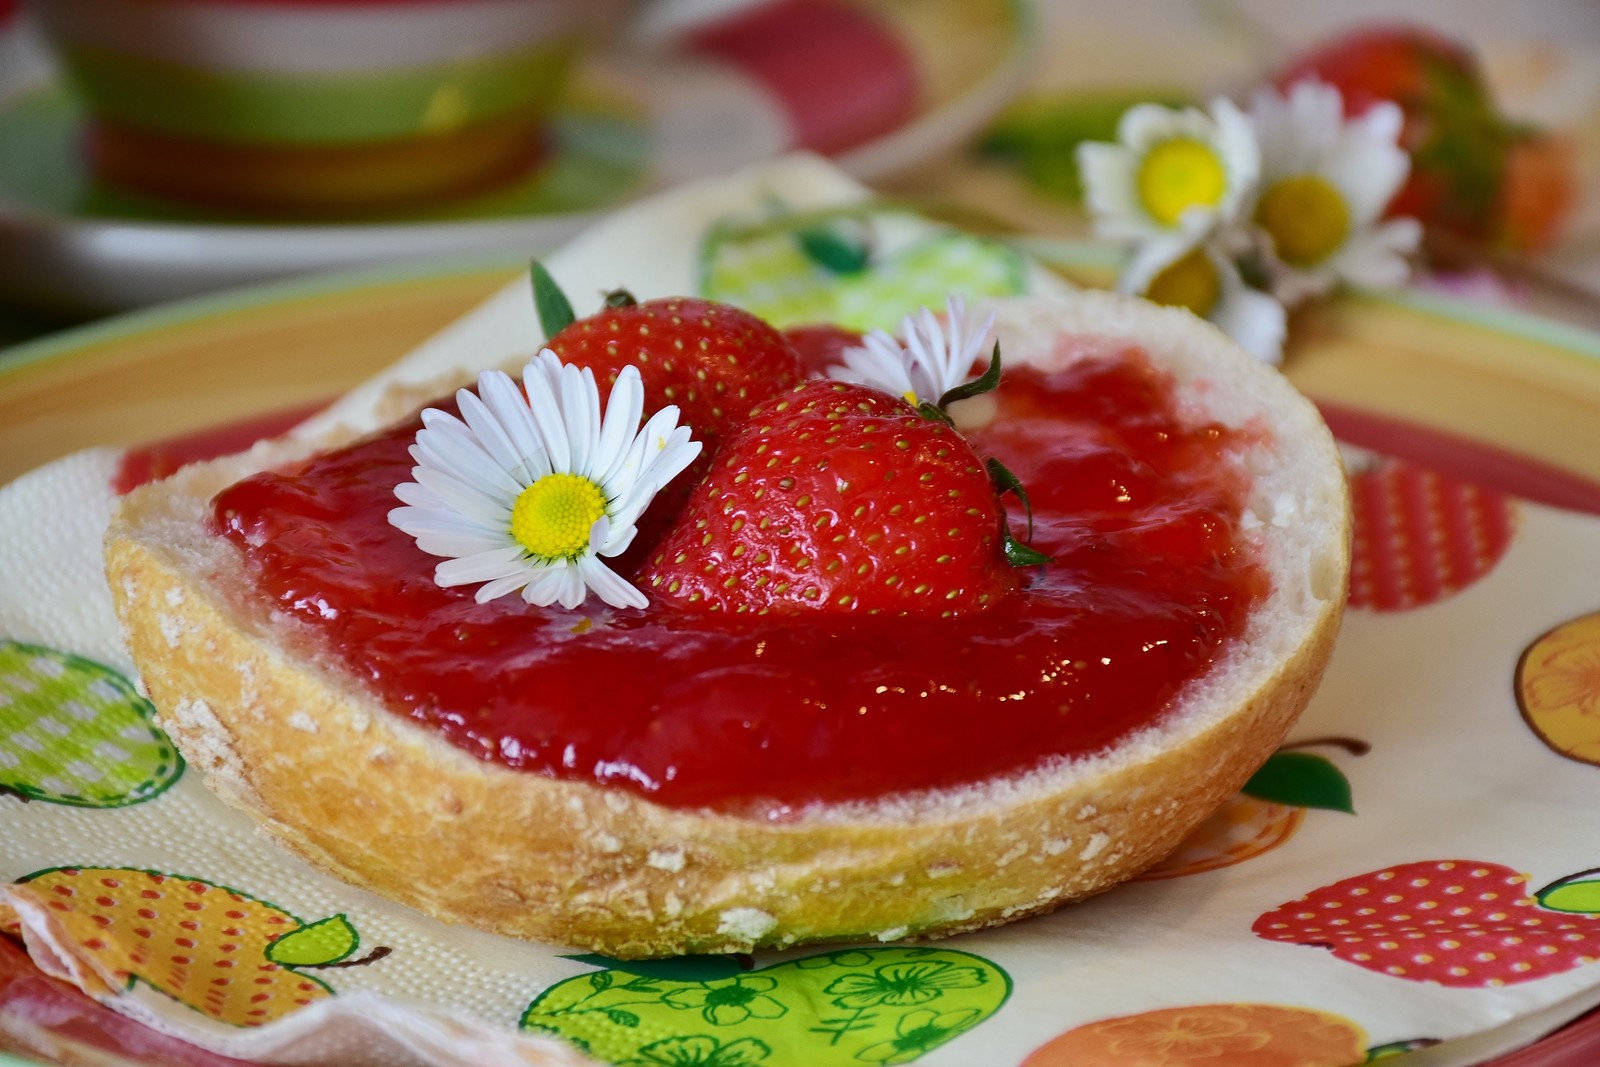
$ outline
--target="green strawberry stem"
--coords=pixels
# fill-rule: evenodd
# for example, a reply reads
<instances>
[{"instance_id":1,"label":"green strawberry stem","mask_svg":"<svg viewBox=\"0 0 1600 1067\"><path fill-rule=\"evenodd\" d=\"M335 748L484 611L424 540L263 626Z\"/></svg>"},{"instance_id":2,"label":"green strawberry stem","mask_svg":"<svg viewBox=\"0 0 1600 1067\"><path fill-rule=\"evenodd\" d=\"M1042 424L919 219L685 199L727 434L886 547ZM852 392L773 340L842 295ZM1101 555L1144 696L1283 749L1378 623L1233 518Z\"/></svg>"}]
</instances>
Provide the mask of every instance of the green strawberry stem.
<instances>
[{"instance_id":1,"label":"green strawberry stem","mask_svg":"<svg viewBox=\"0 0 1600 1067\"><path fill-rule=\"evenodd\" d=\"M1314 738L1287 743L1281 746L1279 750L1284 752L1309 748L1324 747L1337 747L1349 754L1358 757L1367 755L1372 747L1370 743L1360 739L1342 736L1331 736L1327 737Z\"/></svg>"},{"instance_id":2,"label":"green strawberry stem","mask_svg":"<svg viewBox=\"0 0 1600 1067\"><path fill-rule=\"evenodd\" d=\"M995 457L990 457L985 460L985 465L998 494L1003 497L1008 492L1015 494L1024 506L1028 530L1026 540L1031 543L1033 532L1033 519L1030 499L1019 478Z\"/></svg>"},{"instance_id":3,"label":"green strawberry stem","mask_svg":"<svg viewBox=\"0 0 1600 1067\"><path fill-rule=\"evenodd\" d=\"M296 969L322 969L345 968L364 966L371 964L388 956L393 950L387 946L377 946L362 957L319 964L297 964Z\"/></svg>"},{"instance_id":4,"label":"green strawberry stem","mask_svg":"<svg viewBox=\"0 0 1600 1067\"><path fill-rule=\"evenodd\" d=\"M994 390L999 384L1001 373L1001 353L999 344L996 342L989 365L980 377L956 386L942 395L937 403L937 407L943 411L956 402L974 397Z\"/></svg>"},{"instance_id":5,"label":"green strawberry stem","mask_svg":"<svg viewBox=\"0 0 1600 1067\"><path fill-rule=\"evenodd\" d=\"M547 339L553 337L577 319L572 307L564 293L543 265L536 259L531 264L531 274L534 302L541 326Z\"/></svg>"}]
</instances>

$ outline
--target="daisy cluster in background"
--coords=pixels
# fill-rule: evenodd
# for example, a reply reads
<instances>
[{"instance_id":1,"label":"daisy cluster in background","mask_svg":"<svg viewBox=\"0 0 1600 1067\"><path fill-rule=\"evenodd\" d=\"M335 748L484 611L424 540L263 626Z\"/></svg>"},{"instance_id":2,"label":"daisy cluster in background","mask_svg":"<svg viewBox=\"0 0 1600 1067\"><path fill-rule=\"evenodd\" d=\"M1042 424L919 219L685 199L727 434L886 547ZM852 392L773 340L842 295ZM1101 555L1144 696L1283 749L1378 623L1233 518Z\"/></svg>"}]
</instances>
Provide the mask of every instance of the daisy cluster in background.
<instances>
[{"instance_id":1,"label":"daisy cluster in background","mask_svg":"<svg viewBox=\"0 0 1600 1067\"><path fill-rule=\"evenodd\" d=\"M1409 173L1410 158L1399 142L1404 115L1387 101L1347 119L1340 90L1316 80L1304 80L1285 89L1261 88L1246 111L1220 97L1207 109L1141 104L1122 114L1115 143L1089 142L1077 148L1085 198L1099 236L1126 244L1132 252L1119 280L1119 289L1167 304L1183 306L1216 324L1260 360L1280 362L1290 308L1343 286L1390 287L1405 283L1423 231L1416 219L1383 217Z\"/></svg>"}]
</instances>

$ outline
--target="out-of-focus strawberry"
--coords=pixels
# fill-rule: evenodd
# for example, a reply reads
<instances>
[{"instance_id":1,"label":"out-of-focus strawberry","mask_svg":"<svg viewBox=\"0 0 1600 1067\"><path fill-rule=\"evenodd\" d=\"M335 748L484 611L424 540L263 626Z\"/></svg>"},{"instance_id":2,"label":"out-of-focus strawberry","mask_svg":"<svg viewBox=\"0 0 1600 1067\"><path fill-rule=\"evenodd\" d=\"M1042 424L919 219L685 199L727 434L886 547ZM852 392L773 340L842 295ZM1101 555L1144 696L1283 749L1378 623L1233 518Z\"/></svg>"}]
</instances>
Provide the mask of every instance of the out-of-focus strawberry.
<instances>
[{"instance_id":1,"label":"out-of-focus strawberry","mask_svg":"<svg viewBox=\"0 0 1600 1067\"><path fill-rule=\"evenodd\" d=\"M1499 208L1497 243L1513 251L1536 252L1550 246L1560 235L1563 224L1576 208L1579 192L1575 149L1569 138L1531 130L1516 138L1508 155Z\"/></svg>"},{"instance_id":2,"label":"out-of-focus strawberry","mask_svg":"<svg viewBox=\"0 0 1600 1067\"><path fill-rule=\"evenodd\" d=\"M1344 95L1347 115L1361 115L1379 101L1393 101L1406 116L1400 142L1412 158L1412 173L1389 207L1390 216L1413 216L1423 223L1434 252L1490 247L1527 251L1548 244L1571 205L1571 159L1562 156L1553 143L1506 119L1499 111L1478 61L1467 47L1431 30L1406 25L1379 25L1359 29L1324 42L1289 62L1273 79L1280 89L1313 76L1338 88Z\"/></svg>"}]
</instances>

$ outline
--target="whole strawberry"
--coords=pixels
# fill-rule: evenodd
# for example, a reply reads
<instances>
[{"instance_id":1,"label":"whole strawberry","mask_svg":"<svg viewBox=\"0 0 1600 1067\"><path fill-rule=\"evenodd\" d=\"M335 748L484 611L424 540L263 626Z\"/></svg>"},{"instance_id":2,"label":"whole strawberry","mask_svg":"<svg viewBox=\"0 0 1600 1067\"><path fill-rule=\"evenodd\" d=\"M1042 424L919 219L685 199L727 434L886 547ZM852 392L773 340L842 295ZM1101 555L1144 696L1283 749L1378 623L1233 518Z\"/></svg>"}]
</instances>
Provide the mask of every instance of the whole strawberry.
<instances>
[{"instance_id":1,"label":"whole strawberry","mask_svg":"<svg viewBox=\"0 0 1600 1067\"><path fill-rule=\"evenodd\" d=\"M622 291L610 294L602 310L554 330L546 345L566 363L591 368L604 390L628 364L638 367L646 394L645 417L670 403L679 406L681 424L689 425L709 453L727 426L743 420L753 404L796 386L805 376L799 353L783 334L758 317L733 306L691 297L676 296L639 302Z\"/></svg>"},{"instance_id":2,"label":"whole strawberry","mask_svg":"<svg viewBox=\"0 0 1600 1067\"><path fill-rule=\"evenodd\" d=\"M806 377L800 355L784 335L763 320L732 305L683 296L637 301L623 290L609 294L601 310L579 320L554 280L537 261L532 267L535 301L548 339L546 345L566 363L591 369L603 390L613 385L623 368L632 365L639 371L645 394L644 419L670 404L679 407L679 425L686 425L703 447L700 457L668 486L641 518L634 544L618 564L625 571L635 570L674 521L689 492L714 461L717 446L726 429L743 421L754 404L792 388Z\"/></svg>"},{"instance_id":3,"label":"whole strawberry","mask_svg":"<svg viewBox=\"0 0 1600 1067\"><path fill-rule=\"evenodd\" d=\"M1260 916L1251 928L1261 938L1329 949L1338 958L1396 978L1456 987L1491 987L1530 981L1600 960L1600 898L1594 872L1571 876L1530 895L1524 875L1502 865L1469 860L1410 862L1325 885Z\"/></svg>"},{"instance_id":4,"label":"whole strawberry","mask_svg":"<svg viewBox=\"0 0 1600 1067\"><path fill-rule=\"evenodd\" d=\"M956 431L943 422L924 417L900 399L868 387L836 381L816 381L752 409L748 422L725 440L711 469L641 574L653 599L701 610L767 613L832 612L951 615L985 609L1019 588L1018 571L1007 561L1004 513L985 465Z\"/></svg>"}]
</instances>

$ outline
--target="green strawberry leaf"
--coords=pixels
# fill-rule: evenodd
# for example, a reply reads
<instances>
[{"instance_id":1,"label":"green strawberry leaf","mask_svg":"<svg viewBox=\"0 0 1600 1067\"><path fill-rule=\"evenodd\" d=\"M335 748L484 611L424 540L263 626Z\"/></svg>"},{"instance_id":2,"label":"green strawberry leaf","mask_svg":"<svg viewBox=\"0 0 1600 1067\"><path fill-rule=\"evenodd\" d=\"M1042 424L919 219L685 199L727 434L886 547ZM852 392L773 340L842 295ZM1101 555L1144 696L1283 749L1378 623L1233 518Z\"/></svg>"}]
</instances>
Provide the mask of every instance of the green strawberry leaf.
<instances>
[{"instance_id":1,"label":"green strawberry leaf","mask_svg":"<svg viewBox=\"0 0 1600 1067\"><path fill-rule=\"evenodd\" d=\"M1053 558L1017 540L1007 527L1004 533L1004 553L1009 564L1014 567L1039 566L1047 565L1053 562Z\"/></svg>"},{"instance_id":2,"label":"green strawberry leaf","mask_svg":"<svg viewBox=\"0 0 1600 1067\"><path fill-rule=\"evenodd\" d=\"M573 961L647 978L672 981L705 982L737 974L746 969L746 964L740 957L727 955L694 955L660 959L620 960L600 954L587 953L562 956Z\"/></svg>"},{"instance_id":3,"label":"green strawberry leaf","mask_svg":"<svg viewBox=\"0 0 1600 1067\"><path fill-rule=\"evenodd\" d=\"M1244 785L1242 792L1258 799L1299 807L1341 811L1354 814L1353 800L1350 785L1342 772L1324 757L1302 752L1280 752L1271 756L1266 762Z\"/></svg>"},{"instance_id":4,"label":"green strawberry leaf","mask_svg":"<svg viewBox=\"0 0 1600 1067\"><path fill-rule=\"evenodd\" d=\"M336 963L351 955L359 943L358 933L343 913L301 927L268 944L265 951L266 958L270 961L286 967L317 967Z\"/></svg>"},{"instance_id":5,"label":"green strawberry leaf","mask_svg":"<svg viewBox=\"0 0 1600 1067\"><path fill-rule=\"evenodd\" d=\"M985 462L986 469L997 492L1002 497L1009 492L1015 494L1024 506L1028 530L1026 541L1031 542L1033 534L1033 519L1029 497L1019 478L995 457L988 457Z\"/></svg>"},{"instance_id":6,"label":"green strawberry leaf","mask_svg":"<svg viewBox=\"0 0 1600 1067\"><path fill-rule=\"evenodd\" d=\"M1559 880L1536 892L1536 898L1541 906L1549 910L1577 914L1600 914L1600 871L1590 870Z\"/></svg>"},{"instance_id":7,"label":"green strawberry leaf","mask_svg":"<svg viewBox=\"0 0 1600 1067\"><path fill-rule=\"evenodd\" d=\"M535 306L541 326L547 339L553 337L576 319L573 308L564 293L543 265L536 259L531 264L531 275Z\"/></svg>"}]
</instances>

